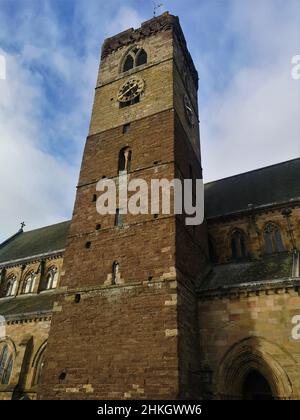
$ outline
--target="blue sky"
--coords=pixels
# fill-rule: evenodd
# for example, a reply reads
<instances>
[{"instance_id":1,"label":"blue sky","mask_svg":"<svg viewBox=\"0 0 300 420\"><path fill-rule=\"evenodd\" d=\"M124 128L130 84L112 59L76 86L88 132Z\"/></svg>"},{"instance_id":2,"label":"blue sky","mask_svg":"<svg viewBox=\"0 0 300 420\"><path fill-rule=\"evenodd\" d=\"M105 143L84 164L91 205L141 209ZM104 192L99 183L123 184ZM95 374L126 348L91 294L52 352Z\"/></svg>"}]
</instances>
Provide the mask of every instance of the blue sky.
<instances>
[{"instance_id":1,"label":"blue sky","mask_svg":"<svg viewBox=\"0 0 300 420\"><path fill-rule=\"evenodd\" d=\"M0 80L0 240L15 232L23 219L29 229L61 221L71 217L82 152L87 133L97 74L101 44L105 38L130 27L139 27L140 23L152 17L153 9L152 0L0 0L0 54L6 57L6 80ZM300 156L300 82L291 79L291 58L300 53L300 1L296 0L164 0L162 10L179 16L188 44L200 77L199 101L202 156L205 180L209 181Z\"/></svg>"}]
</instances>

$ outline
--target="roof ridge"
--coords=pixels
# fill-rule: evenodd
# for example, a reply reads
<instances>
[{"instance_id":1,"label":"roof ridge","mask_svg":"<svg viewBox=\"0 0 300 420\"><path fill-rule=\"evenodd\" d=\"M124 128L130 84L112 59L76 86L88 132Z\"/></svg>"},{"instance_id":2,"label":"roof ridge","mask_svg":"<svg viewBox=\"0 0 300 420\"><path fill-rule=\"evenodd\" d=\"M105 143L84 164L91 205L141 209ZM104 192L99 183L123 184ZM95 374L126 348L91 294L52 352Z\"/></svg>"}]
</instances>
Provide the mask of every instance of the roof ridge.
<instances>
[{"instance_id":1,"label":"roof ridge","mask_svg":"<svg viewBox=\"0 0 300 420\"><path fill-rule=\"evenodd\" d=\"M25 232L23 230L21 227L21 229L11 236L5 240L1 243L0 244L0 248L4 247L6 245L11 241L21 234Z\"/></svg>"},{"instance_id":2,"label":"roof ridge","mask_svg":"<svg viewBox=\"0 0 300 420\"><path fill-rule=\"evenodd\" d=\"M31 233L35 231L44 229L59 225L59 224L70 223L71 221L71 219L67 220L64 221L60 222L59 222L52 224L44 226L41 226L41 227L26 231L23 233Z\"/></svg>"},{"instance_id":3,"label":"roof ridge","mask_svg":"<svg viewBox=\"0 0 300 420\"><path fill-rule=\"evenodd\" d=\"M205 183L205 186L211 184L215 183L229 179L252 173L260 171L273 167L282 165L290 162L299 160L300 162L300 158L295 158L291 159L273 164L258 168L248 171L240 173L235 175L231 175L223 178L217 179L216 180Z\"/></svg>"}]
</instances>

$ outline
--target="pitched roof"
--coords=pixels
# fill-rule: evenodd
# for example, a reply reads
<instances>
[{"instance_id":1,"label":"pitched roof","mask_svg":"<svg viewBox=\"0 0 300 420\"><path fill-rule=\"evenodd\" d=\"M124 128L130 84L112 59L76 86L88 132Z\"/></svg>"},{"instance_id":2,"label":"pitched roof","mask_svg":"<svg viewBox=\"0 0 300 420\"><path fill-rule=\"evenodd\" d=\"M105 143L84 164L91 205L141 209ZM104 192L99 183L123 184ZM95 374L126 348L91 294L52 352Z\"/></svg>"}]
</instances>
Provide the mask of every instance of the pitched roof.
<instances>
[{"instance_id":1,"label":"pitched roof","mask_svg":"<svg viewBox=\"0 0 300 420\"><path fill-rule=\"evenodd\" d=\"M20 295L15 298L5 299L0 299L0 311L1 315L5 317L6 320L26 317L30 314L41 315L46 313L48 314L52 312L54 302L59 298L57 293L48 293L33 295Z\"/></svg>"},{"instance_id":2,"label":"pitched roof","mask_svg":"<svg viewBox=\"0 0 300 420\"><path fill-rule=\"evenodd\" d=\"M215 217L241 211L248 209L250 204L256 207L300 200L300 158L296 159L255 170L209 183L205 184L205 208L206 218Z\"/></svg>"},{"instance_id":3,"label":"pitched roof","mask_svg":"<svg viewBox=\"0 0 300 420\"><path fill-rule=\"evenodd\" d=\"M248 284L258 282L270 282L276 280L293 277L293 255L289 253L283 253L267 256L260 260L251 261L236 263L223 264L215 266L212 271L202 283L199 289L201 291L226 288L241 284Z\"/></svg>"},{"instance_id":4,"label":"pitched roof","mask_svg":"<svg viewBox=\"0 0 300 420\"><path fill-rule=\"evenodd\" d=\"M21 231L2 244L0 244L0 264L6 262L16 260L22 260L27 258L44 254L50 254L56 251L60 251L65 249L67 234L70 225L70 221L66 221L64 222L41 228L26 232Z\"/></svg>"}]
</instances>

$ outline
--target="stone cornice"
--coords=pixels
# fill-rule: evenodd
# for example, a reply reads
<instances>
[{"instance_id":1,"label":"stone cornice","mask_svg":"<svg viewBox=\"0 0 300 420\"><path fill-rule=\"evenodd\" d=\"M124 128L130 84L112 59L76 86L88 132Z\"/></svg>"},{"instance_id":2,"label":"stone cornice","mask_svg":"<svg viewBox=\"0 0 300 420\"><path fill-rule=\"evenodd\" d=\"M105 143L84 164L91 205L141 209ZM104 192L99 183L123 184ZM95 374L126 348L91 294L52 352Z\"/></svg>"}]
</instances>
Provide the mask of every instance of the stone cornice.
<instances>
[{"instance_id":1,"label":"stone cornice","mask_svg":"<svg viewBox=\"0 0 300 420\"><path fill-rule=\"evenodd\" d=\"M5 261L0 263L0 270L4 268L10 268L25 264L32 263L40 262L41 260L48 259L54 259L63 257L65 249L60 249L62 250L56 250L52 252L39 254L31 256L24 258L12 260Z\"/></svg>"},{"instance_id":2,"label":"stone cornice","mask_svg":"<svg viewBox=\"0 0 300 420\"><path fill-rule=\"evenodd\" d=\"M267 212L272 211L280 210L286 207L294 208L300 206L300 198L296 197L295 199L287 201L270 203L264 205L254 206L244 209L214 216L210 217L206 217L207 223L214 223L223 222L227 220L239 218L247 216L254 214L259 214Z\"/></svg>"},{"instance_id":3,"label":"stone cornice","mask_svg":"<svg viewBox=\"0 0 300 420\"><path fill-rule=\"evenodd\" d=\"M224 298L234 299L237 298L245 298L253 296L258 296L263 294L267 295L274 294L279 294L290 293L294 292L300 295L300 278L294 278L290 277L292 278L287 278L272 280L252 282L242 283L231 285L222 286L217 288L213 288L204 290L198 290L197 294L200 300L210 300Z\"/></svg>"},{"instance_id":4,"label":"stone cornice","mask_svg":"<svg viewBox=\"0 0 300 420\"><path fill-rule=\"evenodd\" d=\"M20 324L35 322L39 322L50 321L52 317L52 311L48 310L47 311L43 311L30 313L14 315L6 315L5 318L7 325Z\"/></svg>"}]
</instances>

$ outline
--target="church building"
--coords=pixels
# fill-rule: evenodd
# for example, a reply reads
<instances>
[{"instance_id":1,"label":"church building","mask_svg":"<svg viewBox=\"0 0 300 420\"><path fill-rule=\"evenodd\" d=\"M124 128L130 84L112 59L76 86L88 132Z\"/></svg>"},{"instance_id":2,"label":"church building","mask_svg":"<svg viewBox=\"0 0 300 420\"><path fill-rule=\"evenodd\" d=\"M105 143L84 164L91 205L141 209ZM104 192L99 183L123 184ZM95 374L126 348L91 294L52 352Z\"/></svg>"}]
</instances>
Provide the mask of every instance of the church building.
<instances>
[{"instance_id":1,"label":"church building","mask_svg":"<svg viewBox=\"0 0 300 420\"><path fill-rule=\"evenodd\" d=\"M300 329L296 327L300 320L300 276L299 272L300 226L300 158L205 184L205 221L200 225L186 226L184 214L123 214L119 207L114 214L102 215L97 212L98 181L102 179L114 180L118 186L119 174L126 172L129 180L142 179L149 182L153 179L201 179L206 163L201 161L198 101L198 75L177 17L165 13L143 23L139 29L129 29L104 41L90 125L83 156L72 220L30 231L23 227L0 245L0 326L5 323L5 334L0 337L0 399L251 399L300 399Z\"/></svg>"}]
</instances>

